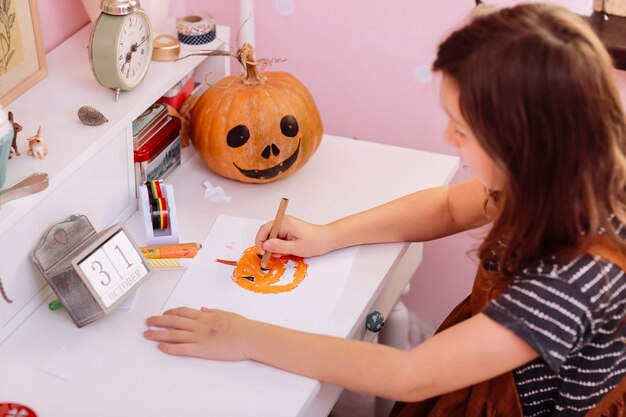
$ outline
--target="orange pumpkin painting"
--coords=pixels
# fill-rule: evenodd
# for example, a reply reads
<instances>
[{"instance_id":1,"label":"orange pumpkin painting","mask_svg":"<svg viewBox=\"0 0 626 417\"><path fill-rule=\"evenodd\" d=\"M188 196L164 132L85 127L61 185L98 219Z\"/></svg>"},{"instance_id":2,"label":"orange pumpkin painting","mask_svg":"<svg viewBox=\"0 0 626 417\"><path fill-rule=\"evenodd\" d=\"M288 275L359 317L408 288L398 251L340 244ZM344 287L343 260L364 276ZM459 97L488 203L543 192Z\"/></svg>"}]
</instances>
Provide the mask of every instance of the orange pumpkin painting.
<instances>
[{"instance_id":1,"label":"orange pumpkin painting","mask_svg":"<svg viewBox=\"0 0 626 417\"><path fill-rule=\"evenodd\" d=\"M243 288L250 291L258 293L273 294L282 293L290 291L297 287L304 279L307 275L307 270L308 266L303 258L291 255L280 257L274 257L270 259L265 269L261 269L261 257L257 247L251 247L246 249L238 262L219 259L215 261L222 263L235 266L232 276L233 281ZM281 278L285 273L287 269L293 269L293 279L289 282L281 284Z\"/></svg>"},{"instance_id":2,"label":"orange pumpkin painting","mask_svg":"<svg viewBox=\"0 0 626 417\"><path fill-rule=\"evenodd\" d=\"M286 72L260 72L253 54L254 48L246 43L237 53L238 60L242 63L244 70L242 76L228 76L208 88L196 101L190 114L190 130L191 140L198 153L211 170L224 177L246 183L265 183L281 179L291 175L305 164L319 147L323 134L323 128L320 114L309 91L298 79Z\"/></svg>"}]
</instances>

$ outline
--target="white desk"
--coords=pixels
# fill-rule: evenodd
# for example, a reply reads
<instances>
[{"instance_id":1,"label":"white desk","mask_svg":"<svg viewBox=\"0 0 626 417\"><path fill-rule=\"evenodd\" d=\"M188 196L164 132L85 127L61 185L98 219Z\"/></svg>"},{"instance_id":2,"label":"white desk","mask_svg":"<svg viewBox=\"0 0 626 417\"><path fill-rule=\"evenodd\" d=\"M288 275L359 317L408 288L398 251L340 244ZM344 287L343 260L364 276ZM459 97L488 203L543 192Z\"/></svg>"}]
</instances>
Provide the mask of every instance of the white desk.
<instances>
[{"instance_id":1,"label":"white desk","mask_svg":"<svg viewBox=\"0 0 626 417\"><path fill-rule=\"evenodd\" d=\"M29 406L42 417L73 416L236 416L326 416L340 393L338 388L252 362L229 363L168 356L157 350L154 343L143 340L144 318L160 311L181 276L181 271L160 271L148 280L140 290L134 310L127 312L115 312L81 329L76 328L65 310L50 312L45 301L0 347L0 402L16 402ZM314 222L327 222L342 216L371 207L416 190L448 183L458 165L458 158L326 135L318 151L302 169L287 179L264 185L243 184L220 178L210 172L192 150L186 149L183 166L167 181L174 185L182 241L202 241L219 214L272 219L280 197L290 198L288 213ZM364 317L373 310L388 313L421 260L421 245L385 244L359 247L356 260L326 333L344 337L365 338ZM106 353L104 360L82 380L70 382L44 372L39 368L65 345L73 349L84 345ZM232 198L231 203L214 203L203 198L203 183L206 179L223 187ZM144 242L139 216L137 212L125 223L140 245Z\"/></svg>"}]
</instances>

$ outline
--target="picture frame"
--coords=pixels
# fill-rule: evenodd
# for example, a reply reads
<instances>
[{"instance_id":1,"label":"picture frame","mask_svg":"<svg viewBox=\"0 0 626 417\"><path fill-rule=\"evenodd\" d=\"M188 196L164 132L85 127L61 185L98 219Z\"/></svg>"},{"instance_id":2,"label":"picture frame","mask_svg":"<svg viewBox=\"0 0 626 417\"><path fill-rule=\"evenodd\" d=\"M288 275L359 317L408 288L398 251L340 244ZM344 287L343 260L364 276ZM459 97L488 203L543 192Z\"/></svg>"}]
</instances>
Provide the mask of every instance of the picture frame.
<instances>
[{"instance_id":1,"label":"picture frame","mask_svg":"<svg viewBox=\"0 0 626 417\"><path fill-rule=\"evenodd\" d=\"M37 0L0 0L0 105L5 106L21 95L47 75L46 57L41 32Z\"/></svg>"}]
</instances>

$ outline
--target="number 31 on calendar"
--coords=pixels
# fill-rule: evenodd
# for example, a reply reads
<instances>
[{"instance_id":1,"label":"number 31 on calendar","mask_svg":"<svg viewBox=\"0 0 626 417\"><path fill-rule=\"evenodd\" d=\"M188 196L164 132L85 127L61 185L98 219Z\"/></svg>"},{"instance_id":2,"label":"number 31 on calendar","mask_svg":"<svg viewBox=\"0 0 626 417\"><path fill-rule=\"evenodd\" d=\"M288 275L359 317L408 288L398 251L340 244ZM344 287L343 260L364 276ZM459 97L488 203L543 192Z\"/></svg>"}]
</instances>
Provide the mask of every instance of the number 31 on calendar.
<instances>
[{"instance_id":1,"label":"number 31 on calendar","mask_svg":"<svg viewBox=\"0 0 626 417\"><path fill-rule=\"evenodd\" d=\"M111 306L138 283L148 272L141 256L122 228L77 264L79 268L91 287L92 292L106 308Z\"/></svg>"}]
</instances>

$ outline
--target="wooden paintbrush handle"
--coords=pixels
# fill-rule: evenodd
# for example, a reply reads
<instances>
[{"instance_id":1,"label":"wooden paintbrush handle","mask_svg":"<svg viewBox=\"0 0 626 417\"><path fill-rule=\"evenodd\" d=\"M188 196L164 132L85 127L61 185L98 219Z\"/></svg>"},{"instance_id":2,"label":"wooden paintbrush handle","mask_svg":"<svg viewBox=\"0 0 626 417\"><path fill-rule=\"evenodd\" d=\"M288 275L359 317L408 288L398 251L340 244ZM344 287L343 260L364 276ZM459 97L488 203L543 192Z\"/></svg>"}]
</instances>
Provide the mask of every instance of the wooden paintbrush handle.
<instances>
[{"instance_id":1,"label":"wooden paintbrush handle","mask_svg":"<svg viewBox=\"0 0 626 417\"><path fill-rule=\"evenodd\" d=\"M277 211L276 216L269 234L269 239L273 239L277 237L280 229L281 224L285 214L288 202L288 199L282 198ZM271 256L271 252L266 250L261 260L261 268L266 268L268 262Z\"/></svg>"}]
</instances>

